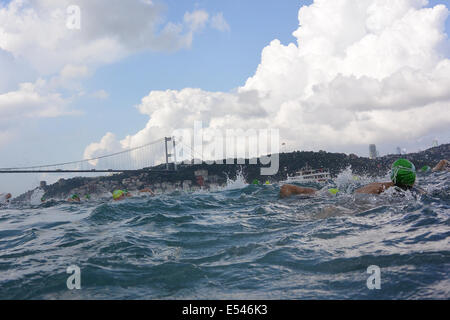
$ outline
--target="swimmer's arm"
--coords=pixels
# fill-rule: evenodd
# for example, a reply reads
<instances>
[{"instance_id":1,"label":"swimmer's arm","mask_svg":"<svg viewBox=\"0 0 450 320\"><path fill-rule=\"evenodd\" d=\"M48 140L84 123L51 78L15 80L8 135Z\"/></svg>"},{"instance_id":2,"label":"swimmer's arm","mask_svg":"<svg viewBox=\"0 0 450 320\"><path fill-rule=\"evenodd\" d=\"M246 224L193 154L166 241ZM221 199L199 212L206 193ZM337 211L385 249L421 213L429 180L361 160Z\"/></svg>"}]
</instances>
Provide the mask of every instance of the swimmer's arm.
<instances>
[{"instance_id":1,"label":"swimmer's arm","mask_svg":"<svg viewBox=\"0 0 450 320\"><path fill-rule=\"evenodd\" d=\"M140 190L140 193L149 193L153 195L155 195L153 191L151 189L148 188Z\"/></svg>"},{"instance_id":2,"label":"swimmer's arm","mask_svg":"<svg viewBox=\"0 0 450 320\"><path fill-rule=\"evenodd\" d=\"M315 194L318 190L313 188L308 188L300 187L292 185L283 185L281 188L280 193L280 197L282 198L286 198L295 195L311 195Z\"/></svg>"},{"instance_id":3,"label":"swimmer's arm","mask_svg":"<svg viewBox=\"0 0 450 320\"><path fill-rule=\"evenodd\" d=\"M395 185L391 182L387 183L373 183L356 190L355 193L360 194L380 194L385 191L391 187L392 187Z\"/></svg>"},{"instance_id":4,"label":"swimmer's arm","mask_svg":"<svg viewBox=\"0 0 450 320\"><path fill-rule=\"evenodd\" d=\"M444 171L445 169L450 167L450 163L449 161L444 159L445 160L441 160L432 170L434 172L440 171Z\"/></svg>"}]
</instances>

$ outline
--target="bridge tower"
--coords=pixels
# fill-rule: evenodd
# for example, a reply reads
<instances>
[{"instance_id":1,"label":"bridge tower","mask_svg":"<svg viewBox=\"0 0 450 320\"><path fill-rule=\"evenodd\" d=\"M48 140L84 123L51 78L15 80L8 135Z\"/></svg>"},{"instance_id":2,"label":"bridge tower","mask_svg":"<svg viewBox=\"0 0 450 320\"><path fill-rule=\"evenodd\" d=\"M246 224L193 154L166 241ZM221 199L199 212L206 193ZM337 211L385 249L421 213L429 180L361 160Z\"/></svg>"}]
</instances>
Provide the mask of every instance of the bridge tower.
<instances>
[{"instance_id":1,"label":"bridge tower","mask_svg":"<svg viewBox=\"0 0 450 320\"><path fill-rule=\"evenodd\" d=\"M175 138L173 137L165 137L165 144L166 164L166 170L169 170L169 158L173 158L174 169L176 172L177 168L176 149L176 145ZM173 145L172 148L172 153L169 153L169 148L168 146L171 141Z\"/></svg>"}]
</instances>

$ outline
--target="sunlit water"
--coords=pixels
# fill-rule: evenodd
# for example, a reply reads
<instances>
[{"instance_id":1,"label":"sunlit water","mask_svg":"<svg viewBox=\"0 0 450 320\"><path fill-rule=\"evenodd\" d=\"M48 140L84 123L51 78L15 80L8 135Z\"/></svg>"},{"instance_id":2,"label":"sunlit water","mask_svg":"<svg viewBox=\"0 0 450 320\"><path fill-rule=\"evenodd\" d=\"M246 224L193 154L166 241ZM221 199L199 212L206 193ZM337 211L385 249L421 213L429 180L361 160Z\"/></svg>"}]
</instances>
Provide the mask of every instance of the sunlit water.
<instances>
[{"instance_id":1,"label":"sunlit water","mask_svg":"<svg viewBox=\"0 0 450 320\"><path fill-rule=\"evenodd\" d=\"M450 173L429 174L419 177L419 185L429 192L424 197L411 193L388 192L380 196L353 196L353 190L371 179L353 176L348 169L315 197L299 197L283 200L278 197L280 185L249 186L241 179L229 182L227 187L215 192L181 193L129 199L123 202L97 199L79 204L52 201L41 205L23 204L0 209L0 299L423 299L450 299L450 256L449 247L450 225ZM66 283L68 276L66 269L73 264L81 269L81 290L68 290ZM366 283L369 276L366 269L373 264L381 268L381 290L369 290ZM330 187L338 187L343 191L334 197L325 190Z\"/></svg>"}]
</instances>

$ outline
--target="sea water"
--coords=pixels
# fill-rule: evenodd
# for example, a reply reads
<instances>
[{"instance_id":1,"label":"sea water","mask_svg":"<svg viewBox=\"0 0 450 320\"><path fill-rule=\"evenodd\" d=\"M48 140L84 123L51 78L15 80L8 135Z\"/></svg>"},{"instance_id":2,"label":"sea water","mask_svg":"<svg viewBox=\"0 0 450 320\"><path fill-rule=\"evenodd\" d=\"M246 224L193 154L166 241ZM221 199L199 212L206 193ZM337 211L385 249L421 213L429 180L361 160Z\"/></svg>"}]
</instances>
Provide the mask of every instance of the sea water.
<instances>
[{"instance_id":1,"label":"sea water","mask_svg":"<svg viewBox=\"0 0 450 320\"><path fill-rule=\"evenodd\" d=\"M228 186L213 192L184 193L178 192L150 197L138 197L115 203L108 198L76 203L52 200L43 204L23 203L0 208L0 299L450 299L450 253L449 249L450 227L450 173L437 173L420 176L418 184L427 191L426 195L390 190L381 196L353 194L354 189L372 180L366 177L355 177L348 169L327 185L307 185L323 189L314 197L279 198L280 184L258 186L246 184L244 179L229 180ZM71 266L79 267L79 289L70 290L68 284L73 276ZM371 266L379 267L379 289L370 286ZM341 191L335 197L325 190L338 187Z\"/></svg>"}]
</instances>

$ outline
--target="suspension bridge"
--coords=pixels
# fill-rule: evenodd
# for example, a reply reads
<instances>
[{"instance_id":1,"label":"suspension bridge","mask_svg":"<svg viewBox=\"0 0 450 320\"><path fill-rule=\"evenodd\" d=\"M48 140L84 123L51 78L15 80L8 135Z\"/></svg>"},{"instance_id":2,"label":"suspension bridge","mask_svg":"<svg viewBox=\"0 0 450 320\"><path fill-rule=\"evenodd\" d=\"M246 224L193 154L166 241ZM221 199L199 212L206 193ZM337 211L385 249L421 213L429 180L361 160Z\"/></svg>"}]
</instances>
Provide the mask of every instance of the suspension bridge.
<instances>
[{"instance_id":1,"label":"suspension bridge","mask_svg":"<svg viewBox=\"0 0 450 320\"><path fill-rule=\"evenodd\" d=\"M0 168L0 174L15 174L38 173L111 173L140 172L140 171L161 173L166 172L175 172L177 169L177 146L174 137L165 137L138 147L132 148L118 152L82 160L62 163L38 165L24 167L6 168Z\"/></svg>"}]
</instances>

